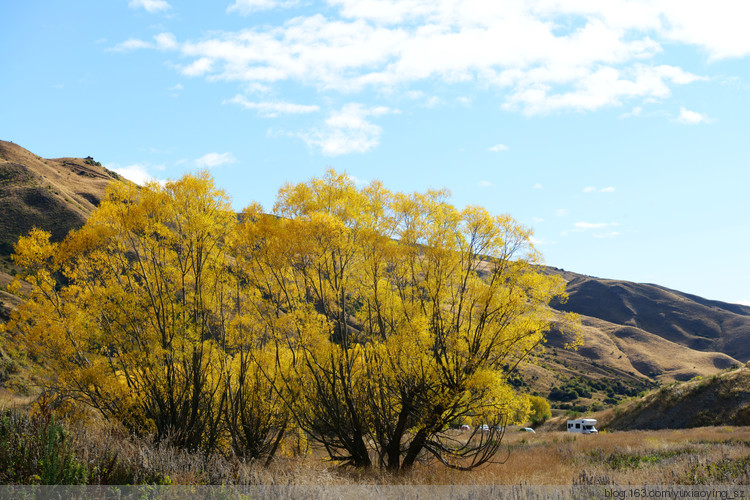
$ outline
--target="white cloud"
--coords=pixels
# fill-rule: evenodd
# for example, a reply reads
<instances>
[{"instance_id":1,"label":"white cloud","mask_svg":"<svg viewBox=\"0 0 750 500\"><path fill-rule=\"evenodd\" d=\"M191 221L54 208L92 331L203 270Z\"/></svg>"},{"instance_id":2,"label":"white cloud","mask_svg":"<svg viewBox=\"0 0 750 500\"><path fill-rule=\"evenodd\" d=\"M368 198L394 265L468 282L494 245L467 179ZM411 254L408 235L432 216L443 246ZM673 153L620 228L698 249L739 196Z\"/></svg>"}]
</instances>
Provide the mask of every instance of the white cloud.
<instances>
[{"instance_id":1,"label":"white cloud","mask_svg":"<svg viewBox=\"0 0 750 500\"><path fill-rule=\"evenodd\" d=\"M537 183L533 186L534 188L535 189L543 189L543 185L541 183Z\"/></svg>"},{"instance_id":2,"label":"white cloud","mask_svg":"<svg viewBox=\"0 0 750 500\"><path fill-rule=\"evenodd\" d=\"M281 114L300 114L311 113L320 111L320 106L316 105L305 105L279 101L271 102L251 102L244 96L239 94L223 103L229 103L236 104L246 109L256 110L260 116L267 117L275 117Z\"/></svg>"},{"instance_id":3,"label":"white cloud","mask_svg":"<svg viewBox=\"0 0 750 500\"><path fill-rule=\"evenodd\" d=\"M478 186L482 188L491 187L493 184L490 182L485 180L481 180L478 182Z\"/></svg>"},{"instance_id":4,"label":"white cloud","mask_svg":"<svg viewBox=\"0 0 750 500\"><path fill-rule=\"evenodd\" d=\"M629 112L627 112L620 115L621 118L624 118L641 116L643 110L642 106L636 106Z\"/></svg>"},{"instance_id":5,"label":"white cloud","mask_svg":"<svg viewBox=\"0 0 750 500\"><path fill-rule=\"evenodd\" d=\"M538 224L544 222L544 219L539 217L533 217L532 220L533 223Z\"/></svg>"},{"instance_id":6,"label":"white cloud","mask_svg":"<svg viewBox=\"0 0 750 500\"><path fill-rule=\"evenodd\" d=\"M179 42L173 37L155 37L154 41L130 39L116 46L117 50L151 49L174 50L187 62L179 69L187 76L236 82L248 87L279 91L281 84L292 83L331 93L380 92L384 95L407 95L423 83L438 83L441 89L464 82L503 95L502 109L530 115L569 111L590 112L615 106L633 110L621 116L637 116L643 112L641 104L669 99L676 87L705 79L678 66L659 63L665 48L693 46L712 60L750 56L750 37L746 36L746 21L750 16L750 4L744 0L716 0L710 3L696 0L512 0L501 2L481 2L474 0L329 0L326 8L315 14L288 15L282 23L253 23L251 28L232 32L210 31L202 38ZM298 0L233 0L226 10L245 15L258 11L302 5ZM162 0L133 0L130 5L150 10L167 9L170 5ZM470 99L433 95L433 104L455 100L468 106ZM695 123L696 115L681 116L680 121Z\"/></svg>"},{"instance_id":7,"label":"white cloud","mask_svg":"<svg viewBox=\"0 0 750 500\"><path fill-rule=\"evenodd\" d=\"M379 116L391 113L398 113L398 111L382 106L368 108L358 103L348 103L339 110L331 113L325 121L325 127L317 128L305 133L297 134L310 146L318 147L324 155L335 156L352 153L363 153L374 149L379 143L382 132L381 127L368 121L367 118L373 116Z\"/></svg>"},{"instance_id":8,"label":"white cloud","mask_svg":"<svg viewBox=\"0 0 750 500\"><path fill-rule=\"evenodd\" d=\"M178 48L178 44L176 38L172 33L168 33L164 32L154 36L157 48L161 50L172 50Z\"/></svg>"},{"instance_id":9,"label":"white cloud","mask_svg":"<svg viewBox=\"0 0 750 500\"><path fill-rule=\"evenodd\" d=\"M740 300L735 303L750 307L750 300Z\"/></svg>"},{"instance_id":10,"label":"white cloud","mask_svg":"<svg viewBox=\"0 0 750 500\"><path fill-rule=\"evenodd\" d=\"M106 167L119 175L139 185L144 185L148 182L156 182L163 185L166 181L157 178L151 175L148 171L149 169L164 170L164 166L152 166L144 164L133 164L121 167L116 164L111 164Z\"/></svg>"},{"instance_id":11,"label":"white cloud","mask_svg":"<svg viewBox=\"0 0 750 500\"><path fill-rule=\"evenodd\" d=\"M430 96L425 102L425 107L430 108L436 107L438 105L442 103L442 99L436 96Z\"/></svg>"},{"instance_id":12,"label":"white cloud","mask_svg":"<svg viewBox=\"0 0 750 500\"><path fill-rule=\"evenodd\" d=\"M254 12L269 10L277 8L288 8L297 4L297 1L260 0L235 0L234 3L227 7L227 12L237 12L242 15L248 15Z\"/></svg>"},{"instance_id":13,"label":"white cloud","mask_svg":"<svg viewBox=\"0 0 750 500\"><path fill-rule=\"evenodd\" d=\"M366 186L369 182L369 181L361 179L351 174L346 173L347 177L356 185L360 187Z\"/></svg>"},{"instance_id":14,"label":"white cloud","mask_svg":"<svg viewBox=\"0 0 750 500\"><path fill-rule=\"evenodd\" d=\"M615 222L608 223L604 222L594 222L596 223L582 221L574 223L572 232L582 232L595 231L592 235L596 238L611 238L619 236L619 232L613 229L620 225Z\"/></svg>"},{"instance_id":15,"label":"white cloud","mask_svg":"<svg viewBox=\"0 0 750 500\"><path fill-rule=\"evenodd\" d=\"M497 144L487 149L492 152L497 152L506 151L509 149L506 145L502 144Z\"/></svg>"},{"instance_id":16,"label":"white cloud","mask_svg":"<svg viewBox=\"0 0 750 500\"><path fill-rule=\"evenodd\" d=\"M621 234L617 231L606 231L608 232L592 234L596 238L602 239L613 238L618 236Z\"/></svg>"},{"instance_id":17,"label":"white cloud","mask_svg":"<svg viewBox=\"0 0 750 500\"><path fill-rule=\"evenodd\" d=\"M666 37L678 42L697 46L708 52L711 58L715 60L720 59L744 57L750 54L750 39L747 35L747 21L750 17L750 4L743 0L714 0L709 3L698 0L683 1L677 0L661 0L661 4L665 18L664 33Z\"/></svg>"},{"instance_id":18,"label":"white cloud","mask_svg":"<svg viewBox=\"0 0 750 500\"><path fill-rule=\"evenodd\" d=\"M673 66L647 66L641 63L636 63L630 67L620 68L609 66L597 66L589 68L579 68L573 76L548 74L548 69L532 70L521 78L513 78L514 89L503 107L508 110L519 110L528 115L548 113L568 109L580 111L594 111L601 108L620 106L628 99L653 97L664 98L671 96L671 85L686 84L703 78ZM564 89L571 85L574 90L556 91L558 87ZM563 76L562 81L556 81L559 76ZM539 76L533 77L536 72Z\"/></svg>"},{"instance_id":19,"label":"white cloud","mask_svg":"<svg viewBox=\"0 0 750 500\"><path fill-rule=\"evenodd\" d=\"M614 0L617 7L596 3L541 0L513 3L481 4L466 0L453 0L439 3L422 0L331 0L330 18L319 14L295 17L280 26L265 25L237 32L214 33L209 39L182 44L182 55L202 61L203 74L214 78L264 84L292 79L321 88L354 91L370 86L384 89L434 78L449 83L470 81L508 89L505 107L531 114L569 108L587 111L620 104L628 98L668 97L672 85L688 84L700 78L677 67L648 64L662 48L652 35L664 32L659 9L625 7L621 0ZM293 2L266 0L237 0L227 10L248 13L257 10L290 6ZM580 26L572 30L559 30L571 18L581 19ZM476 47L494 47L490 52Z\"/></svg>"},{"instance_id":20,"label":"white cloud","mask_svg":"<svg viewBox=\"0 0 750 500\"><path fill-rule=\"evenodd\" d=\"M546 244L547 244L547 242L532 235L529 238L530 243L535 246L542 246Z\"/></svg>"},{"instance_id":21,"label":"white cloud","mask_svg":"<svg viewBox=\"0 0 750 500\"><path fill-rule=\"evenodd\" d=\"M585 193L594 193L592 192L609 193L613 192L616 190L614 187L610 186L603 188L598 188L594 186L588 186L583 189L584 194Z\"/></svg>"},{"instance_id":22,"label":"white cloud","mask_svg":"<svg viewBox=\"0 0 750 500\"><path fill-rule=\"evenodd\" d=\"M151 13L162 11L165 11L171 8L170 4L164 0L131 0L128 5L132 9L142 8Z\"/></svg>"},{"instance_id":23,"label":"white cloud","mask_svg":"<svg viewBox=\"0 0 750 500\"><path fill-rule=\"evenodd\" d=\"M682 106L680 110L680 114L677 118L676 121L680 123L693 125L694 124L707 123L711 121L707 115L692 111L688 110Z\"/></svg>"},{"instance_id":24,"label":"white cloud","mask_svg":"<svg viewBox=\"0 0 750 500\"><path fill-rule=\"evenodd\" d=\"M556 215L559 217L564 217L568 215L568 210L566 209L561 209L563 208L556 210Z\"/></svg>"},{"instance_id":25,"label":"white cloud","mask_svg":"<svg viewBox=\"0 0 750 500\"><path fill-rule=\"evenodd\" d=\"M226 164L230 164L236 162L236 160L232 154L228 152L224 153L218 153L212 152L194 160L195 165L201 168L210 168Z\"/></svg>"},{"instance_id":26,"label":"white cloud","mask_svg":"<svg viewBox=\"0 0 750 500\"><path fill-rule=\"evenodd\" d=\"M190 64L182 68L182 74L189 76L200 76L210 72L213 66L214 62L211 58L205 57L197 59Z\"/></svg>"},{"instance_id":27,"label":"white cloud","mask_svg":"<svg viewBox=\"0 0 750 500\"><path fill-rule=\"evenodd\" d=\"M120 43L116 45L110 50L115 51L126 51L137 50L141 49L154 48L154 44L150 42L131 38Z\"/></svg>"},{"instance_id":28,"label":"white cloud","mask_svg":"<svg viewBox=\"0 0 750 500\"><path fill-rule=\"evenodd\" d=\"M586 230L595 229L599 229L607 227L611 224L607 223L597 223L581 222L577 222L573 224L575 228L582 231Z\"/></svg>"},{"instance_id":29,"label":"white cloud","mask_svg":"<svg viewBox=\"0 0 750 500\"><path fill-rule=\"evenodd\" d=\"M159 33L153 37L153 41L149 41L132 38L118 44L108 50L115 51L130 51L144 49L169 50L177 49L179 45L175 37L172 33L168 33Z\"/></svg>"},{"instance_id":30,"label":"white cloud","mask_svg":"<svg viewBox=\"0 0 750 500\"><path fill-rule=\"evenodd\" d=\"M182 84L178 83L168 89L169 93L170 91L170 96L175 98L179 97L180 93L184 90L184 88Z\"/></svg>"}]
</instances>

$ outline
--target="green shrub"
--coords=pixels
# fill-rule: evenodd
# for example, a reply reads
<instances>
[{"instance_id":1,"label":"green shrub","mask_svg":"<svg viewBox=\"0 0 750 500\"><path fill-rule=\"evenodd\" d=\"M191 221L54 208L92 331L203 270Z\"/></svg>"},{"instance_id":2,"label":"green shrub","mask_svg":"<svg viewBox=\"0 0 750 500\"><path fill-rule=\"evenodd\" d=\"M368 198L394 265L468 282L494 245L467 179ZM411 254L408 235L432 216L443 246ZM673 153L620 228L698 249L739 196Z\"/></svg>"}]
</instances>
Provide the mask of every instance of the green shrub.
<instances>
[{"instance_id":1,"label":"green shrub","mask_svg":"<svg viewBox=\"0 0 750 500\"><path fill-rule=\"evenodd\" d=\"M20 370L19 364L14 360L7 358L0 358L0 383L6 382L12 374L18 373Z\"/></svg>"},{"instance_id":2,"label":"green shrub","mask_svg":"<svg viewBox=\"0 0 750 500\"><path fill-rule=\"evenodd\" d=\"M67 484L86 484L88 476L87 466L76 458L69 436L64 427L55 420L47 406L42 405L32 417L17 410L7 410L0 414L0 484L43 484L48 485Z\"/></svg>"}]
</instances>

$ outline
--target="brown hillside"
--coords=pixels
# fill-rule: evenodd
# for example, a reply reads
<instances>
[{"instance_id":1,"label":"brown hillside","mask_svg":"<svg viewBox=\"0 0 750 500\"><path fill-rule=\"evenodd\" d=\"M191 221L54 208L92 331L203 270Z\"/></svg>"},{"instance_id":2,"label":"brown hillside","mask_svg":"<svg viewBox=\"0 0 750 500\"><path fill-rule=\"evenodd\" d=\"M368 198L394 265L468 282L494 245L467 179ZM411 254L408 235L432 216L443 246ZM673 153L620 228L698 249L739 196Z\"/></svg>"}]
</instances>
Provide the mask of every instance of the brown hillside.
<instances>
[{"instance_id":1,"label":"brown hillside","mask_svg":"<svg viewBox=\"0 0 750 500\"><path fill-rule=\"evenodd\" d=\"M688 380L696 376L708 375L740 364L737 360L723 353L698 351L663 338L654 333L630 326L623 326L592 317L581 316L584 345L575 353L585 359L643 377L661 381ZM564 338L551 336L549 345L562 346Z\"/></svg>"},{"instance_id":2,"label":"brown hillside","mask_svg":"<svg viewBox=\"0 0 750 500\"><path fill-rule=\"evenodd\" d=\"M603 423L606 428L615 430L683 428L718 425L732 425L745 426L750 425L750 369L744 367L733 371L695 379L688 382L670 384L652 392L642 398L621 406L603 418Z\"/></svg>"},{"instance_id":3,"label":"brown hillside","mask_svg":"<svg viewBox=\"0 0 750 500\"><path fill-rule=\"evenodd\" d=\"M0 257L8 257L19 236L27 234L34 226L51 232L54 240L59 241L72 229L82 226L103 197L108 184L119 177L98 164L92 159L69 158L43 159L11 142L0 141L0 212L3 216L0 220Z\"/></svg>"},{"instance_id":4,"label":"brown hillside","mask_svg":"<svg viewBox=\"0 0 750 500\"><path fill-rule=\"evenodd\" d=\"M552 304L557 309L603 320L609 323L648 332L666 340L695 351L723 353L742 362L750 361L750 307L708 300L656 285L594 278L571 273L559 272L568 282L567 290L569 297L568 302ZM627 337L629 330L625 329L621 332Z\"/></svg>"}]
</instances>

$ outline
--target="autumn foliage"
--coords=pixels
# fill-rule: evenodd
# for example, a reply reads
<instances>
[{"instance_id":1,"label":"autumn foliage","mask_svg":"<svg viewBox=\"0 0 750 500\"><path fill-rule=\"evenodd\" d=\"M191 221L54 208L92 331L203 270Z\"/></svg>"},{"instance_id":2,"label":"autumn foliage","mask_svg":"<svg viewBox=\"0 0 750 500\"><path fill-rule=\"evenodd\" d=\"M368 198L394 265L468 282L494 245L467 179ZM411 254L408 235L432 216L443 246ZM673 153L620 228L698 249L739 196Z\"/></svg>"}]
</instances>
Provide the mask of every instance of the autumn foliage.
<instances>
[{"instance_id":1,"label":"autumn foliage","mask_svg":"<svg viewBox=\"0 0 750 500\"><path fill-rule=\"evenodd\" d=\"M532 403L508 384L507 376L543 339L552 319L545 304L564 293L564 282L539 271L529 232L507 216L493 216L480 207L454 208L446 191L408 194L391 192L376 181L360 189L345 175L330 171L324 177L281 188L272 216L251 205L238 219L225 196L205 173L161 185L115 185L84 227L56 245L37 229L17 243L15 259L34 287L8 327L22 331L32 352L53 364L55 391L93 408L135 432L208 453L218 451L250 459L269 458L293 441L298 450L310 443L321 445L333 460L357 466L408 469L418 460L433 458L455 468L472 468L493 459L507 424L527 419ZM468 420L478 430L468 439L450 428Z\"/></svg>"}]
</instances>

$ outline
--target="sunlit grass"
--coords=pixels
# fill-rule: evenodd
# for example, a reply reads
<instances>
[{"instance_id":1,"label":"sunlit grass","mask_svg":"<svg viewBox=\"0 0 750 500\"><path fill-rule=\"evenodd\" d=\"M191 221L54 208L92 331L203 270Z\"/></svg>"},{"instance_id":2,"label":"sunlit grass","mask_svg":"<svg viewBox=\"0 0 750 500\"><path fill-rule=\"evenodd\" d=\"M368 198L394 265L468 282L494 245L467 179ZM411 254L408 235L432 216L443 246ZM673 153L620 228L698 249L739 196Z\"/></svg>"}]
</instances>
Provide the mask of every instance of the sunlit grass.
<instances>
[{"instance_id":1,"label":"sunlit grass","mask_svg":"<svg viewBox=\"0 0 750 500\"><path fill-rule=\"evenodd\" d=\"M261 461L248 462L229 456L189 453L165 443L156 446L148 437L136 437L96 419L69 418L63 419L77 461L87 467L89 484L212 484L337 486L360 485L568 485L607 484L616 485L639 484L715 484L750 485L750 427L712 427L678 430L613 432L596 435L576 435L557 431L532 434L509 430L503 442L503 451L496 462L472 471L464 472L448 468L434 461L418 463L411 471L395 473L374 469L343 468L325 459L326 453L313 447L304 455L278 455L267 468Z\"/></svg>"}]
</instances>

